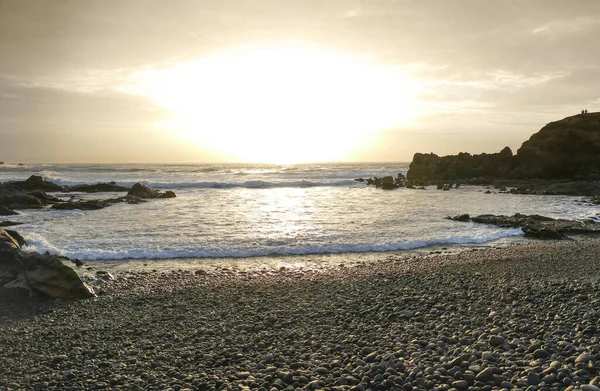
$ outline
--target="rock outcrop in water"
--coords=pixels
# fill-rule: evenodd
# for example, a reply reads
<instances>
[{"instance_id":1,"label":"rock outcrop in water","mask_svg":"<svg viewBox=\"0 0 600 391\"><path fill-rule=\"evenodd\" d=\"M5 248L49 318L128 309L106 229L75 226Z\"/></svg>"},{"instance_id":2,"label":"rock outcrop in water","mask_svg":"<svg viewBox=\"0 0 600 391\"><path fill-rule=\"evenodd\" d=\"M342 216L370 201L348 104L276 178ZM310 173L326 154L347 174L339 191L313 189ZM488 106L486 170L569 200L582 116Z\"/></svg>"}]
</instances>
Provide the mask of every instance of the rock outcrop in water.
<instances>
[{"instance_id":1,"label":"rock outcrop in water","mask_svg":"<svg viewBox=\"0 0 600 391\"><path fill-rule=\"evenodd\" d=\"M508 228L520 228L524 231L524 236L539 239L563 239L569 234L579 234L600 233L600 223L592 221L580 221L559 219L555 219L538 215L526 215L518 213L512 216L496 215L481 215L472 217L467 214L463 214L447 218L451 220L463 222L471 221L476 223L487 224Z\"/></svg>"},{"instance_id":2,"label":"rock outcrop in water","mask_svg":"<svg viewBox=\"0 0 600 391\"><path fill-rule=\"evenodd\" d=\"M131 190L126 195L131 196L137 197L142 199L165 198L172 198L176 197L175 192L169 191L163 193L143 184L138 182L132 186Z\"/></svg>"},{"instance_id":3,"label":"rock outcrop in water","mask_svg":"<svg viewBox=\"0 0 600 391\"><path fill-rule=\"evenodd\" d=\"M0 183L0 216L17 214L14 209L39 209L47 207L54 209L67 210L71 209L90 210L100 209L122 201L132 204L143 202L142 198L172 198L177 196L173 191L161 192L139 183L130 188L117 185L116 182L101 183L89 185L62 186L46 181L40 176L33 175L24 181ZM101 200L74 199L66 201L47 194L46 192L82 192L86 193L109 192L119 192L130 191L126 196ZM135 195L139 193L143 196Z\"/></svg>"},{"instance_id":4,"label":"rock outcrop in water","mask_svg":"<svg viewBox=\"0 0 600 391\"><path fill-rule=\"evenodd\" d=\"M94 293L90 287L83 283L75 271L62 263L57 256L23 252L18 241L7 231L0 227L0 286L8 288L18 288L27 289L31 292L55 298L71 299L93 297Z\"/></svg>"},{"instance_id":5,"label":"rock outcrop in water","mask_svg":"<svg viewBox=\"0 0 600 391\"><path fill-rule=\"evenodd\" d=\"M97 193L98 192L126 192L131 189L128 187L118 185L116 182L112 181L106 183L88 184L69 186L63 186L64 191L71 192Z\"/></svg>"},{"instance_id":6,"label":"rock outcrop in water","mask_svg":"<svg viewBox=\"0 0 600 391\"><path fill-rule=\"evenodd\" d=\"M434 154L415 153L407 174L407 180L433 182L442 180L451 181L487 178L491 180L500 179L530 179L535 178L553 180L578 179L589 180L600 180L600 113L589 113L568 117L559 121L549 123L523 143L514 156L508 146L498 153L474 155L467 153L441 157Z\"/></svg>"}]
</instances>

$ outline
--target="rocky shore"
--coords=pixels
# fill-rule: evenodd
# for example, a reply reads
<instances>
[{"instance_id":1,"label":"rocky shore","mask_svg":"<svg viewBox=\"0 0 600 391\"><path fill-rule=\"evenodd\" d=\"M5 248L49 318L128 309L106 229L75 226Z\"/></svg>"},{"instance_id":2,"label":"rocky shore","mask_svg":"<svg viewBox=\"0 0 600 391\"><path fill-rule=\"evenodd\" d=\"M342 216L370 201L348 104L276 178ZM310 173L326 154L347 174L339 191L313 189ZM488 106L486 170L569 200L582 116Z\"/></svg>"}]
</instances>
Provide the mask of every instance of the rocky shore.
<instances>
[{"instance_id":1,"label":"rocky shore","mask_svg":"<svg viewBox=\"0 0 600 391\"><path fill-rule=\"evenodd\" d=\"M213 270L123 273L103 280L102 296L74 302L25 300L14 292L0 301L0 390L310 390L486 390L505 389L598 391L600 360L600 261L600 241L580 238L572 241L527 243L503 248L447 254L392 256L375 263L362 263L319 269Z\"/></svg>"}]
</instances>

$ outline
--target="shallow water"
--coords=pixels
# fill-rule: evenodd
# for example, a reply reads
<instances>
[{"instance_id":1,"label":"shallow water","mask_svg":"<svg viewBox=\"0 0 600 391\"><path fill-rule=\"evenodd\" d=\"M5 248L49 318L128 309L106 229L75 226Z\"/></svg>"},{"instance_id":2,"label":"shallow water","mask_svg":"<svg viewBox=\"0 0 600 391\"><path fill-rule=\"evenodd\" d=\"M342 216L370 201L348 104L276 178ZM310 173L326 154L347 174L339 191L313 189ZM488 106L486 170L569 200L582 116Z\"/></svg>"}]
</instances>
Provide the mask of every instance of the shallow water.
<instances>
[{"instance_id":1,"label":"shallow water","mask_svg":"<svg viewBox=\"0 0 600 391\"><path fill-rule=\"evenodd\" d=\"M40 165L22 167L10 166L0 167L0 181L23 180L34 173L59 184L93 183L114 180L126 186L141 181L155 188L175 190L178 198L154 200L139 205L119 204L97 211L26 211L12 220L26 223L16 228L30 244L29 250L55 253L84 260L133 259L179 259L202 258L225 260L239 257L249 263L270 257L297 255L307 258L350 253L369 254L390 251L401 251L435 245L480 244L523 234L520 230L451 221L443 218L463 213L476 214L535 213L557 218L586 219L597 215L600 208L580 203L578 197L484 194L485 189L477 186L465 186L450 191L407 189L385 191L354 181L354 178L393 175L407 170L406 164L341 164L286 166L231 165L110 165L106 166ZM108 198L123 194L105 193L83 197Z\"/></svg>"}]
</instances>

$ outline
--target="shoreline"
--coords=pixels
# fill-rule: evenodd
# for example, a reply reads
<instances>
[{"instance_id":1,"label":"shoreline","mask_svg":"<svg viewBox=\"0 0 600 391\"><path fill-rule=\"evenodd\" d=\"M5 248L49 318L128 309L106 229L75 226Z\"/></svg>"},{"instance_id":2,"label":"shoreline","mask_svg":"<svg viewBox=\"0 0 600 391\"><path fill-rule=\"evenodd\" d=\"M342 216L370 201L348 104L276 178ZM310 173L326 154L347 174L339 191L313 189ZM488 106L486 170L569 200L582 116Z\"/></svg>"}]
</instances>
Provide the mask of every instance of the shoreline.
<instances>
[{"instance_id":1,"label":"shoreline","mask_svg":"<svg viewBox=\"0 0 600 391\"><path fill-rule=\"evenodd\" d=\"M264 269L279 269L283 267L287 269L324 269L335 268L341 265L376 264L389 257L406 257L440 255L451 255L463 252L483 250L491 248L505 247L533 241L522 236L509 236L482 243L436 244L406 250L335 253L315 254L281 255L255 256L250 257L178 258L155 258L91 260L83 260L84 266L75 268L72 261L64 261L65 265L72 267L81 276L91 275L99 270L105 271L110 273L163 271L185 270L201 270L208 271L224 269L239 271L250 271Z\"/></svg>"},{"instance_id":2,"label":"shoreline","mask_svg":"<svg viewBox=\"0 0 600 391\"><path fill-rule=\"evenodd\" d=\"M363 390L371 389L412 390L459 390L528 389L579 389L596 391L600 361L600 340L597 325L600 320L600 241L595 238L578 238L569 241L531 242L449 254L389 256L379 262L317 269L221 270L198 272L173 270L162 272L133 271L116 275L116 280L107 281L99 298L72 302L52 301L10 311L6 301L0 301L0 359L6 365L0 374L0 389L35 389L130 390L153 389L316 389Z\"/></svg>"}]
</instances>

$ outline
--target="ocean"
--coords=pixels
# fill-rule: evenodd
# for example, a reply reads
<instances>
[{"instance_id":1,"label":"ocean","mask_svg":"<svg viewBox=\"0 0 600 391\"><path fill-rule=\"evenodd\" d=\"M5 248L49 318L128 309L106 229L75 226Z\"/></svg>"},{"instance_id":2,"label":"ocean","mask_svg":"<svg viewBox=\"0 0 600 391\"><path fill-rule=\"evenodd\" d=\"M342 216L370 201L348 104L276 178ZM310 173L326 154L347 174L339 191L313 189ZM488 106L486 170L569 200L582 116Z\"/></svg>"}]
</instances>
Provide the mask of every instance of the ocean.
<instances>
[{"instance_id":1,"label":"ocean","mask_svg":"<svg viewBox=\"0 0 600 391\"><path fill-rule=\"evenodd\" d=\"M221 164L177 165L168 164L70 165L48 164L19 166L0 165L0 182L25 179L32 175L41 175L46 180L63 185L116 181L120 185L130 186L139 181L159 190L173 190L178 196L172 199L159 199L135 205L121 203L99 210L90 211L22 210L18 216L11 216L10 220L25 223L14 228L30 243L25 250L52 253L88 261L146 259L243 259L250 264L256 257L285 256L326 256L332 254L377 254L440 246L495 243L502 239L522 236L523 231L447 220L446 216L461 214L539 214L556 218L583 219L597 217L599 207L584 204L579 197L518 195L497 193L485 194L486 187L467 186L442 192L431 185L424 190L402 188L390 192L357 182L355 178L379 177L407 172L408 163L381 164L313 164L291 165ZM86 198L110 198L124 194L98 193L89 195L75 194ZM72 194L54 194L68 199Z\"/></svg>"}]
</instances>

